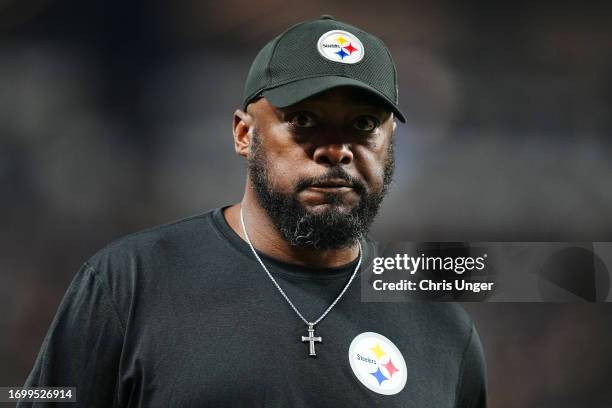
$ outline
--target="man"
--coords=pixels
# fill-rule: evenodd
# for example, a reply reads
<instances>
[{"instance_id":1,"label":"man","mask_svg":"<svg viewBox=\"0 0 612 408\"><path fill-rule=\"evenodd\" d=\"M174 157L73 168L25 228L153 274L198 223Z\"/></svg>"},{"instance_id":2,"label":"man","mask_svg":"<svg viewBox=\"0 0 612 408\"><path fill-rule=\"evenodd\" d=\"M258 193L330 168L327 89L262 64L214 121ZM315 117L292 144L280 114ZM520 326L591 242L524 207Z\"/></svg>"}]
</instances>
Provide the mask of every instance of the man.
<instances>
[{"instance_id":1,"label":"man","mask_svg":"<svg viewBox=\"0 0 612 408\"><path fill-rule=\"evenodd\" d=\"M70 286L47 335L26 386L76 386L78 407L254 407L484 407L486 398L483 353L471 321L457 305L438 303L365 303L360 300L360 273L371 264L376 246L364 237L392 180L394 119L405 120L398 107L395 67L386 47L379 39L354 27L327 16L294 26L268 43L257 56L247 78L243 108L233 115L234 150L248 161L248 175L242 202L131 235L109 245L84 264Z\"/></svg>"}]
</instances>

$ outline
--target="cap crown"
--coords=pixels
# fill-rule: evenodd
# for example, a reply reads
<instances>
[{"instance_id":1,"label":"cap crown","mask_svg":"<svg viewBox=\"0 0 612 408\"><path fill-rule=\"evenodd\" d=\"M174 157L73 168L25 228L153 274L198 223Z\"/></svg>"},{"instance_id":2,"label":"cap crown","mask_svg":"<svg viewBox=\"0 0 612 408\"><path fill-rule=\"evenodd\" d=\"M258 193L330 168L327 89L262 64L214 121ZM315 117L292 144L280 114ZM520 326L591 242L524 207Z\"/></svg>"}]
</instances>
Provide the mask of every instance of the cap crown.
<instances>
[{"instance_id":1,"label":"cap crown","mask_svg":"<svg viewBox=\"0 0 612 408\"><path fill-rule=\"evenodd\" d=\"M396 72L392 58L387 48L380 39L362 30L348 24L326 17L317 20L300 23L290 28L265 45L256 57L250 69L244 91L244 107L263 91L288 83L307 78L330 76L337 76L351 78L364 82L378 91L393 104L398 104ZM363 58L356 63L346 63L333 61L323 56L318 47L318 42L322 35L333 30L343 30L355 36L362 44Z\"/></svg>"}]
</instances>

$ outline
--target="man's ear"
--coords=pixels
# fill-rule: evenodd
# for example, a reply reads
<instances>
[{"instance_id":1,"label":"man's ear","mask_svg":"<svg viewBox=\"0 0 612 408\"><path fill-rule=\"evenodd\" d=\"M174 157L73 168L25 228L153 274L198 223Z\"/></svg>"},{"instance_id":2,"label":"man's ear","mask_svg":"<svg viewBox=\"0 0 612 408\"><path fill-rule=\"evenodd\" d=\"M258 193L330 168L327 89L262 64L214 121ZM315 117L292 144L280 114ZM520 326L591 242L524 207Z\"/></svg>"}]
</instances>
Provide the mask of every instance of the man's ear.
<instances>
[{"instance_id":1,"label":"man's ear","mask_svg":"<svg viewBox=\"0 0 612 408\"><path fill-rule=\"evenodd\" d=\"M233 134L235 150L237 154L246 158L250 154L251 138L252 134L251 132L253 124L253 118L250 114L239 109L234 112L233 121Z\"/></svg>"}]
</instances>

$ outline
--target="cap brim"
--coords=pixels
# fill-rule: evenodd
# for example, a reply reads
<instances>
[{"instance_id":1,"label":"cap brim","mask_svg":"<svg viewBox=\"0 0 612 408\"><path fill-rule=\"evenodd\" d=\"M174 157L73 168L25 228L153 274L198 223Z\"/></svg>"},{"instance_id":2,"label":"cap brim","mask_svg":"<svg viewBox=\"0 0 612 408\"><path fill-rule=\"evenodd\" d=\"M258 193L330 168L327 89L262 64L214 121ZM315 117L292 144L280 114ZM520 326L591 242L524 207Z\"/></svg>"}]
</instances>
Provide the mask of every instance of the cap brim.
<instances>
[{"instance_id":1,"label":"cap brim","mask_svg":"<svg viewBox=\"0 0 612 408\"><path fill-rule=\"evenodd\" d=\"M322 77L315 77L303 79L288 83L263 91L262 95L273 105L280 108L289 106L315 95L334 88L348 86L362 89L369 92L377 97L393 111L396 116L400 121L405 123L405 118L397 105L382 93L374 88L360 81L350 78L338 76L326 76Z\"/></svg>"}]
</instances>

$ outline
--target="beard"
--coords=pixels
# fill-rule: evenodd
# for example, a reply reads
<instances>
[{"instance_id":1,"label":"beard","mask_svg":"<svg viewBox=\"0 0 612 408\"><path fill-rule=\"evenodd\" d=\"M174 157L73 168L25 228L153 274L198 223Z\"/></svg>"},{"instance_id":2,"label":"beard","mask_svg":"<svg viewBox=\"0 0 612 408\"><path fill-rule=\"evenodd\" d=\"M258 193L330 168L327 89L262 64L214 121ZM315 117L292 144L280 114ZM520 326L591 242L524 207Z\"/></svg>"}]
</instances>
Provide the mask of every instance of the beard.
<instances>
[{"instance_id":1,"label":"beard","mask_svg":"<svg viewBox=\"0 0 612 408\"><path fill-rule=\"evenodd\" d=\"M285 193L278 190L274 184L269 169L270 168L265 150L262 146L260 135L254 127L250 154L247 160L248 175L252 183L259 203L287 242L292 246L311 249L339 249L352 246L367 232L374 219L387 192L393 176L395 165L392 139L389 145L384 166L383 184L381 190L370 192L364 183L348 174L340 165L330 167L325 174L317 177L298 179L291 193ZM341 209L342 199L341 194L325 193L324 199L329 209L316 212L310 211L298 200L298 193L308 187L331 179L341 179L348 183L359 197L359 203L347 211Z\"/></svg>"}]
</instances>

